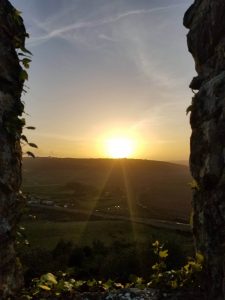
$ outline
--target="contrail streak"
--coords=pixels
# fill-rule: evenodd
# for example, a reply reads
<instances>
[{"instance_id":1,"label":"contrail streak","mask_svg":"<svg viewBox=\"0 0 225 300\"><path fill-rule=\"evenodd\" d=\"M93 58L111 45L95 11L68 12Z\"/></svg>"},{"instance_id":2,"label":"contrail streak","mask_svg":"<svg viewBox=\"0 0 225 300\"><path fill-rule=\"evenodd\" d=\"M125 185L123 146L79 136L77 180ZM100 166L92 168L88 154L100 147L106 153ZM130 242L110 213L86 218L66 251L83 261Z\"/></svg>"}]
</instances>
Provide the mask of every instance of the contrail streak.
<instances>
[{"instance_id":1,"label":"contrail streak","mask_svg":"<svg viewBox=\"0 0 225 300\"><path fill-rule=\"evenodd\" d=\"M158 7L150 9L144 10L146 9L134 10L125 12L114 16L99 20L93 21L83 21L65 26L51 31L47 34L39 37L33 38L30 43L41 42L57 36L61 36L61 35L71 31L76 30L90 28L101 26L107 24L114 23L122 19L127 17L132 16L143 14L147 14L159 11L176 8L185 5L184 3L179 3L181 4L177 4L166 6Z\"/></svg>"}]
</instances>

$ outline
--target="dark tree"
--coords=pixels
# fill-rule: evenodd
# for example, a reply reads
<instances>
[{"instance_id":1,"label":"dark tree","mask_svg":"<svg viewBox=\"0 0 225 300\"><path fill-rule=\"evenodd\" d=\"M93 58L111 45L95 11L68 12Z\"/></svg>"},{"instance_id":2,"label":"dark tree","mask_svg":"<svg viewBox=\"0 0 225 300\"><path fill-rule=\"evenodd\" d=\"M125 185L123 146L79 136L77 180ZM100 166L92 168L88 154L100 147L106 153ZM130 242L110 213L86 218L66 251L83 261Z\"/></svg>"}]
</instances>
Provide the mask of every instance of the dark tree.
<instances>
[{"instance_id":1,"label":"dark tree","mask_svg":"<svg viewBox=\"0 0 225 300\"><path fill-rule=\"evenodd\" d=\"M194 4L189 8L184 17L184 25L190 30L187 36L188 48L194 59L198 76L194 77L189 87L196 91L192 101L192 105L188 109L191 113L190 121L192 130L191 141L190 168L195 182L195 186L193 196L193 230L196 243L196 250L202 252L205 258L205 283L206 299L215 300L220 300L225 299L225 184L225 0L195 0Z\"/></svg>"}]
</instances>

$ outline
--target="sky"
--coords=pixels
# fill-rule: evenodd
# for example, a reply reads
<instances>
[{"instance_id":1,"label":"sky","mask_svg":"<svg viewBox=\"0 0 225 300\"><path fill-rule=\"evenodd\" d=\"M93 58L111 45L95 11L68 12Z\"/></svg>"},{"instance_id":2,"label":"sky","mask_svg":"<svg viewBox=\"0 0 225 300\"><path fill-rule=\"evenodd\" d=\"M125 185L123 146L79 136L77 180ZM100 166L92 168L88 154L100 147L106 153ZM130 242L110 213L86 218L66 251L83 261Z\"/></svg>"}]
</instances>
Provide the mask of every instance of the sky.
<instances>
[{"instance_id":1,"label":"sky","mask_svg":"<svg viewBox=\"0 0 225 300\"><path fill-rule=\"evenodd\" d=\"M31 142L37 143L39 148L35 153L40 156L75 157L106 157L110 155L106 150L106 140L117 137L127 138L134 141L135 147L131 157L136 158L159 160L187 160L189 155L189 139L190 135L189 116L186 116L186 109L191 101L192 93L187 86L195 74L193 59L187 50L186 39L187 30L181 25L184 13L194 0L29 0L11 0L12 4L21 11L30 38L25 45L33 54L31 66L29 70L28 93L22 97L26 104L26 114L27 125L36 127L35 131L25 132Z\"/></svg>"}]
</instances>

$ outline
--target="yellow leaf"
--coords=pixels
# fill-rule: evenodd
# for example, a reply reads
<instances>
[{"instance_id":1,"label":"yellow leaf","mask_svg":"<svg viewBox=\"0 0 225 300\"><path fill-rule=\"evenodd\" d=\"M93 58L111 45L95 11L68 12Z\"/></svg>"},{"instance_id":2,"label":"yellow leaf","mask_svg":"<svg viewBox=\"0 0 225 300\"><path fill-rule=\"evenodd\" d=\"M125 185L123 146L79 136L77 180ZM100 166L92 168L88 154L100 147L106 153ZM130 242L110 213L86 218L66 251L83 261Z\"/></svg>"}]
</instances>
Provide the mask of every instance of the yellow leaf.
<instances>
[{"instance_id":1,"label":"yellow leaf","mask_svg":"<svg viewBox=\"0 0 225 300\"><path fill-rule=\"evenodd\" d=\"M18 17L19 16L23 13L20 11L15 9L15 13Z\"/></svg>"},{"instance_id":2,"label":"yellow leaf","mask_svg":"<svg viewBox=\"0 0 225 300\"><path fill-rule=\"evenodd\" d=\"M172 281L170 283L172 288L175 289L178 287L177 280Z\"/></svg>"},{"instance_id":3,"label":"yellow leaf","mask_svg":"<svg viewBox=\"0 0 225 300\"><path fill-rule=\"evenodd\" d=\"M156 264L152 266L153 271L154 270L158 270L159 268L159 264L157 262Z\"/></svg>"},{"instance_id":4,"label":"yellow leaf","mask_svg":"<svg viewBox=\"0 0 225 300\"><path fill-rule=\"evenodd\" d=\"M47 282L53 284L53 285L57 284L57 281L55 276L51 273L48 273L41 276L41 281Z\"/></svg>"},{"instance_id":5,"label":"yellow leaf","mask_svg":"<svg viewBox=\"0 0 225 300\"><path fill-rule=\"evenodd\" d=\"M203 264L204 260L204 256L199 252L197 252L196 255L196 259L197 263L202 264Z\"/></svg>"},{"instance_id":6,"label":"yellow leaf","mask_svg":"<svg viewBox=\"0 0 225 300\"><path fill-rule=\"evenodd\" d=\"M159 241L157 240L151 245L154 247L159 247Z\"/></svg>"},{"instance_id":7,"label":"yellow leaf","mask_svg":"<svg viewBox=\"0 0 225 300\"><path fill-rule=\"evenodd\" d=\"M40 284L39 287L40 288L47 291L51 290L50 287L49 287L46 285Z\"/></svg>"},{"instance_id":8,"label":"yellow leaf","mask_svg":"<svg viewBox=\"0 0 225 300\"><path fill-rule=\"evenodd\" d=\"M187 264L182 268L187 272L189 272L189 264Z\"/></svg>"},{"instance_id":9,"label":"yellow leaf","mask_svg":"<svg viewBox=\"0 0 225 300\"><path fill-rule=\"evenodd\" d=\"M200 190L200 188L196 180L194 180L190 183L189 184L192 190L193 189Z\"/></svg>"},{"instance_id":10,"label":"yellow leaf","mask_svg":"<svg viewBox=\"0 0 225 300\"><path fill-rule=\"evenodd\" d=\"M202 269L202 265L198 263L195 263L191 264L193 270L197 272L200 272Z\"/></svg>"},{"instance_id":11,"label":"yellow leaf","mask_svg":"<svg viewBox=\"0 0 225 300\"><path fill-rule=\"evenodd\" d=\"M166 258L168 255L168 250L162 250L164 251L159 251L159 257L162 258Z\"/></svg>"}]
</instances>

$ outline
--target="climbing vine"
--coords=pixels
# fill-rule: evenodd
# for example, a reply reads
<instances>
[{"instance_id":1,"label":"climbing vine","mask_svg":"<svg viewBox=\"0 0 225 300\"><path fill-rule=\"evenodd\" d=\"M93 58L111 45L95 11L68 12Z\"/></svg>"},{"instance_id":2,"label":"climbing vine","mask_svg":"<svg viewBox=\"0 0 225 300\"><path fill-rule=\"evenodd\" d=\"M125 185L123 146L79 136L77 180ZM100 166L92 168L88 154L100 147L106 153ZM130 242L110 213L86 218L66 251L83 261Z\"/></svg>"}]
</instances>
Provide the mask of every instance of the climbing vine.
<instances>
[{"instance_id":1,"label":"climbing vine","mask_svg":"<svg viewBox=\"0 0 225 300\"><path fill-rule=\"evenodd\" d=\"M25 88L25 82L29 80L28 70L30 66L32 54L25 46L25 38L29 38L29 34L25 30L25 36L18 33L13 36L13 44L19 59L20 67L21 67L20 71L19 78L22 88L22 92L27 93L27 91ZM28 139L25 134L22 134L23 129L33 130L36 128L33 126L26 126L26 121L24 117L20 117L25 113L24 108L24 104L20 101L20 111L19 115L15 115L8 119L5 123L5 127L9 133L17 137L18 134L22 146L28 145L30 147L34 148L38 148L36 144L28 141ZM13 22L19 28L24 27L22 18L21 17L21 12L13 8L12 12L9 16L9 22ZM31 151L27 151L24 153L32 157L36 157Z\"/></svg>"}]
</instances>

